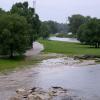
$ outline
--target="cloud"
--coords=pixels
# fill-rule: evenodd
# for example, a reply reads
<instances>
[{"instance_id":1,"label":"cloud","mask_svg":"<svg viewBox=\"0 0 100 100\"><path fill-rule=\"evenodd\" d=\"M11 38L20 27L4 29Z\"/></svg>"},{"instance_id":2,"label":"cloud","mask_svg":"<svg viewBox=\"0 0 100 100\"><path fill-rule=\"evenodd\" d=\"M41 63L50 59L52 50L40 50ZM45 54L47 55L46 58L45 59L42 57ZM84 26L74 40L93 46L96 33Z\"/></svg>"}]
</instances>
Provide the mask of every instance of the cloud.
<instances>
[{"instance_id":1,"label":"cloud","mask_svg":"<svg viewBox=\"0 0 100 100\"><path fill-rule=\"evenodd\" d=\"M100 10L100 0L36 0L36 10L42 20L55 20L61 22L65 22L67 17L73 15L71 14L75 14L79 13L85 15L89 15L95 17L100 17L99 8ZM0 0L0 7L1 7L7 10L11 8L12 5L16 2L21 2L28 1L31 7L32 5L33 7L33 0Z\"/></svg>"}]
</instances>

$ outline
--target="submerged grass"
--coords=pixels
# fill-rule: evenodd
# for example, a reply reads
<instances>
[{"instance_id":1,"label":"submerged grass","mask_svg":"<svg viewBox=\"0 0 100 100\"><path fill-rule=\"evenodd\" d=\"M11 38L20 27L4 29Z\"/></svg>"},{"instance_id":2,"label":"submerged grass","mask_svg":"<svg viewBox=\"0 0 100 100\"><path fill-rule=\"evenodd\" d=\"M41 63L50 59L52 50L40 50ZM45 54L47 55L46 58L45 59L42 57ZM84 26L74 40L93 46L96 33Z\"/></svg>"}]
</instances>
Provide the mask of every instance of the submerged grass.
<instances>
[{"instance_id":1,"label":"submerged grass","mask_svg":"<svg viewBox=\"0 0 100 100\"><path fill-rule=\"evenodd\" d=\"M43 44L45 49L44 50L43 52L48 53L46 52L56 53L60 53L68 55L100 55L100 49L98 48L90 48L90 46L88 45L83 45L79 43L73 43L65 42L57 41L43 40L39 40L39 42Z\"/></svg>"},{"instance_id":2,"label":"submerged grass","mask_svg":"<svg viewBox=\"0 0 100 100\"><path fill-rule=\"evenodd\" d=\"M57 53L64 54L69 56L72 55L70 56L75 55L85 55L83 54L90 55L100 55L100 49L92 48L91 49L89 45L82 45L79 43L72 43L66 42L56 41L44 40L40 39L39 42L43 44L45 49L44 50L43 52L46 53ZM30 59L26 59L26 57L16 57L12 59L2 58L0 58L0 73L2 73L11 71L15 69L25 68L29 66L29 65L33 65L44 59L48 59L48 56L37 56L39 57L34 57Z\"/></svg>"},{"instance_id":3,"label":"submerged grass","mask_svg":"<svg viewBox=\"0 0 100 100\"><path fill-rule=\"evenodd\" d=\"M0 58L0 73L2 73L14 70L14 69L18 69L23 68L27 66L28 68L28 65L32 65L37 63L39 61L36 59L25 59L25 57L16 57L12 59L4 58Z\"/></svg>"},{"instance_id":4,"label":"submerged grass","mask_svg":"<svg viewBox=\"0 0 100 100\"><path fill-rule=\"evenodd\" d=\"M22 68L27 68L32 67L38 63L39 63L43 60L50 59L51 58L55 58L55 56L53 56L46 54L42 53L44 54L36 55L38 56L27 57L19 56L21 57L17 56L19 57L14 57L13 59L5 58L0 58L0 73L4 73L2 74L6 73L5 74L14 70L20 70Z\"/></svg>"}]
</instances>

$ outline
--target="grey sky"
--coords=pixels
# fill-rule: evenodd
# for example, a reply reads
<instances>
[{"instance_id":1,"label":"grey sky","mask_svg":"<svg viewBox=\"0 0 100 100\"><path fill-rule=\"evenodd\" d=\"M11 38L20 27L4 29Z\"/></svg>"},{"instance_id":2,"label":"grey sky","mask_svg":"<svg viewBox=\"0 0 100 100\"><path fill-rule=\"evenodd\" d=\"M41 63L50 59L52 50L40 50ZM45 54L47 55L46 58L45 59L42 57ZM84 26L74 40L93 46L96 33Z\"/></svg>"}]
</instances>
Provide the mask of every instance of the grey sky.
<instances>
[{"instance_id":1,"label":"grey sky","mask_svg":"<svg viewBox=\"0 0 100 100\"><path fill-rule=\"evenodd\" d=\"M93 17L97 17L100 18L100 0L35 0L37 1L36 6L36 10L39 15L41 20L54 20L60 22L66 22L68 16L71 16L73 14L79 14L77 13L82 14L87 16L88 15L89 15ZM0 7L1 7L7 10L11 8L12 4L19 1L29 1L31 7L32 5L32 1L34 0L0 0Z\"/></svg>"}]
</instances>

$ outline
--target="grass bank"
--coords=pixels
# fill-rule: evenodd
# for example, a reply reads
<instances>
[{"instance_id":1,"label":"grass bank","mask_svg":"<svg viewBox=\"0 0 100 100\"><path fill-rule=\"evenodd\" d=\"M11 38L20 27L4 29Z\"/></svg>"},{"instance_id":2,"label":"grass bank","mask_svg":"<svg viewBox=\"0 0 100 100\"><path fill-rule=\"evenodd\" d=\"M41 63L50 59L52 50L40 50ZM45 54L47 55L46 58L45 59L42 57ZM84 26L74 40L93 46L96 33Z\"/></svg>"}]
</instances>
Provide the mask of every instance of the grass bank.
<instances>
[{"instance_id":1,"label":"grass bank","mask_svg":"<svg viewBox=\"0 0 100 100\"><path fill-rule=\"evenodd\" d=\"M0 73L4 73L2 74L6 73L5 74L12 71L17 70L19 70L23 68L27 68L32 67L30 65L34 66L35 65L43 60L50 59L50 58L54 58L57 56L54 56L46 54L42 53L44 54L36 55L38 56L28 57L14 57L13 59L3 58L1 59L0 57Z\"/></svg>"},{"instance_id":2,"label":"grass bank","mask_svg":"<svg viewBox=\"0 0 100 100\"><path fill-rule=\"evenodd\" d=\"M43 40L39 40L39 42L43 44L45 49L44 50L45 53L51 52L52 53L60 53L68 55L100 55L100 49L94 48L90 48L90 46L88 45L81 45L80 43L76 43L62 42L57 41Z\"/></svg>"},{"instance_id":3,"label":"grass bank","mask_svg":"<svg viewBox=\"0 0 100 100\"><path fill-rule=\"evenodd\" d=\"M0 59L0 73L2 73L10 71L17 69L24 68L24 67L28 67L28 65L32 65L37 63L39 61L36 59L26 59L23 57L15 57L14 59L10 59L4 58Z\"/></svg>"}]
</instances>

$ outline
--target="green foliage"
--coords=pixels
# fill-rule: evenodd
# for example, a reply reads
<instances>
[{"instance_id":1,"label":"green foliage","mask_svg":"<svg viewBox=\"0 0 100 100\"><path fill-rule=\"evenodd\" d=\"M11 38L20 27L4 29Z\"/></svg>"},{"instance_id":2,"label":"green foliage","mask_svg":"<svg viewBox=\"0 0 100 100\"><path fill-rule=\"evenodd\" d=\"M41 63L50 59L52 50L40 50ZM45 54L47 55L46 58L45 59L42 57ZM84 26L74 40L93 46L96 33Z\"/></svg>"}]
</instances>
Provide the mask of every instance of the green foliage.
<instances>
[{"instance_id":1,"label":"green foliage","mask_svg":"<svg viewBox=\"0 0 100 100\"><path fill-rule=\"evenodd\" d=\"M47 25L48 25L50 29L50 33L53 33L51 34L57 33L57 27L56 22L52 21L47 21L43 23L47 23Z\"/></svg>"},{"instance_id":2,"label":"green foliage","mask_svg":"<svg viewBox=\"0 0 100 100\"><path fill-rule=\"evenodd\" d=\"M19 3L14 4L11 9L11 10L7 12L1 9L0 10L0 55L4 55L12 57L15 55L23 54L27 49L33 46L33 41L35 41L39 36L40 38L40 27L41 23L39 19L39 17L35 12L34 8L29 7L28 2L24 2L24 3L19 2Z\"/></svg>"},{"instance_id":3,"label":"green foliage","mask_svg":"<svg viewBox=\"0 0 100 100\"><path fill-rule=\"evenodd\" d=\"M16 54L20 54L24 53L27 48L29 44L28 43L28 34L27 36L28 32L28 24L25 18L15 14L14 15L12 14L4 14L0 16L0 54L3 55L9 55L11 58L14 54L18 53Z\"/></svg>"},{"instance_id":4,"label":"green foliage","mask_svg":"<svg viewBox=\"0 0 100 100\"><path fill-rule=\"evenodd\" d=\"M97 47L95 48L99 48L100 44L100 20L95 18L93 19L92 19L85 24L81 25L78 31L77 37L78 35L78 40L79 40L83 43L91 45Z\"/></svg>"},{"instance_id":5,"label":"green foliage","mask_svg":"<svg viewBox=\"0 0 100 100\"><path fill-rule=\"evenodd\" d=\"M6 12L4 10L0 8L0 15L4 14Z\"/></svg>"},{"instance_id":6,"label":"green foliage","mask_svg":"<svg viewBox=\"0 0 100 100\"><path fill-rule=\"evenodd\" d=\"M47 25L47 26L49 30L50 35L51 34L60 33L67 33L68 26L67 25L67 24L60 23L53 21L45 21L41 23L45 23L43 24Z\"/></svg>"},{"instance_id":7,"label":"green foliage","mask_svg":"<svg viewBox=\"0 0 100 100\"><path fill-rule=\"evenodd\" d=\"M43 52L49 53L47 52L51 53L49 52L53 53L57 53L69 55L100 55L100 49L90 48L89 45L82 45L79 43L70 43L66 42L56 41L43 40L39 40L40 43L43 43L44 47L45 48Z\"/></svg>"},{"instance_id":8,"label":"green foliage","mask_svg":"<svg viewBox=\"0 0 100 100\"><path fill-rule=\"evenodd\" d=\"M2 59L4 58L0 59L0 73L3 72L1 73L6 73L6 72L18 69L25 68L26 67L30 67L30 65L33 65L37 63L38 62L40 61L34 58L35 59L28 59L26 60L24 56L17 56L12 59L8 59L6 58Z\"/></svg>"},{"instance_id":9,"label":"green foliage","mask_svg":"<svg viewBox=\"0 0 100 100\"><path fill-rule=\"evenodd\" d=\"M49 29L48 25L47 25L44 23L42 23L41 26L40 30L41 30L40 34L41 32L41 38L42 36L44 40L45 39L49 37Z\"/></svg>"},{"instance_id":10,"label":"green foliage","mask_svg":"<svg viewBox=\"0 0 100 100\"><path fill-rule=\"evenodd\" d=\"M87 22L91 19L89 16L85 17L79 14L74 15L70 16L72 17L68 17L69 23L69 32L73 32L71 33L76 34L78 30L81 25Z\"/></svg>"},{"instance_id":11,"label":"green foliage","mask_svg":"<svg viewBox=\"0 0 100 100\"><path fill-rule=\"evenodd\" d=\"M23 2L25 3L17 3L13 5L11 11L10 10L11 14L15 14L16 13L21 16L24 16L25 17L27 21L30 26L30 30L29 34L30 40L29 38L30 42L30 46L32 46L33 41L35 41L40 35L40 27L41 23L39 19L39 16L35 13L35 9L30 7L29 8L28 2Z\"/></svg>"}]
</instances>

